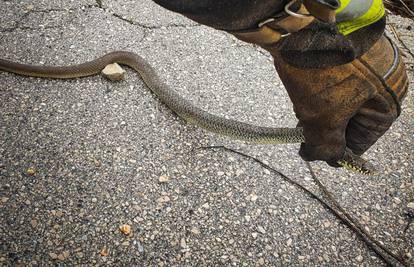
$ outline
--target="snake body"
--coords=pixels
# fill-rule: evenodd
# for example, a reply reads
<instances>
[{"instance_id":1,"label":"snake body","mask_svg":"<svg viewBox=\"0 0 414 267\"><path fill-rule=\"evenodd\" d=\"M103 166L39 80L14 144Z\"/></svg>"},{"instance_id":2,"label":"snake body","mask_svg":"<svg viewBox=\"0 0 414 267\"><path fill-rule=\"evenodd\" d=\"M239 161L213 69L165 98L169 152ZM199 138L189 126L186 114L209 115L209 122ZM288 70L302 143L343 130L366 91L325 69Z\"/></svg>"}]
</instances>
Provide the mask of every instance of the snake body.
<instances>
[{"instance_id":1,"label":"snake body","mask_svg":"<svg viewBox=\"0 0 414 267\"><path fill-rule=\"evenodd\" d=\"M194 124L209 131L252 143L264 144L298 143L305 142L305 138L301 127L293 128L278 128L258 126L230 119L223 118L207 112L195 106L190 102L179 95L162 81L149 63L140 56L134 53L125 51L114 51L94 60L77 65L67 66L39 66L22 64L2 59L0 59L0 70L14 73L26 76L63 79L76 78L90 76L98 74L109 64L116 63L128 66L138 72L145 83L159 99L183 119L190 123ZM357 172L369 175L374 173L374 169L363 159L355 155L351 151L347 149L343 157L337 164Z\"/></svg>"}]
</instances>

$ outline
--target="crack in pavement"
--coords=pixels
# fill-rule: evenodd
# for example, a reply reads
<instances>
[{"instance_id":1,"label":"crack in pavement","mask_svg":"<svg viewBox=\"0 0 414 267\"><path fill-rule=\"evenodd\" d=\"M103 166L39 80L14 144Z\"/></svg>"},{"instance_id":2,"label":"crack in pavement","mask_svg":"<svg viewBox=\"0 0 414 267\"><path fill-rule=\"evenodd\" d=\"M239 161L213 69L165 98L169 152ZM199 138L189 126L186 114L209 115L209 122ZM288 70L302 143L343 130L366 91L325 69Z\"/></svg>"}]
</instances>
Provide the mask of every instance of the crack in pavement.
<instances>
[{"instance_id":1,"label":"crack in pavement","mask_svg":"<svg viewBox=\"0 0 414 267\"><path fill-rule=\"evenodd\" d=\"M0 28L0 32L3 33L10 33L21 28L20 25L23 20L27 17L28 17L29 13L28 11L27 13L25 13L21 16L19 20L15 21L13 26L8 28Z\"/></svg>"},{"instance_id":2,"label":"crack in pavement","mask_svg":"<svg viewBox=\"0 0 414 267\"><path fill-rule=\"evenodd\" d=\"M112 16L116 17L116 18L126 22L132 25L134 25L144 29L151 30L163 29L166 28L166 29L171 28L191 28L203 26L200 24L189 25L183 24L173 24L175 23L165 25L155 26L151 26L143 24L133 20L132 18L124 18L126 17L119 14L113 12L109 12Z\"/></svg>"},{"instance_id":3,"label":"crack in pavement","mask_svg":"<svg viewBox=\"0 0 414 267\"><path fill-rule=\"evenodd\" d=\"M72 12L80 10L84 10L89 9L95 7L99 7L95 5L85 5L87 6L83 6L75 8L69 8L65 9L55 8L45 9L41 10L29 9L24 12L17 21L15 21L13 26L8 28L0 28L0 33L9 33L13 32L17 30L34 30L42 28L43 29L50 29L61 28L62 26L63 25L58 26L42 27L38 27L38 28L26 26L21 26L22 22L31 14L37 13L41 13L62 12Z\"/></svg>"},{"instance_id":4,"label":"crack in pavement","mask_svg":"<svg viewBox=\"0 0 414 267\"><path fill-rule=\"evenodd\" d=\"M42 30L57 29L61 29L64 27L62 26L46 26L42 27L42 26L37 27L21 26L22 27L17 27L9 28L4 30L0 30L0 33L11 32L18 30L26 31L27 30L33 30L31 31L38 30Z\"/></svg>"},{"instance_id":5,"label":"crack in pavement","mask_svg":"<svg viewBox=\"0 0 414 267\"><path fill-rule=\"evenodd\" d=\"M191 28L203 26L200 24L179 24L173 23L165 25L152 26L133 20L133 18L128 18L109 9L104 7L104 1L102 0L95 0L97 4L96 7L103 10L108 13L112 16L116 18L126 22L132 25L137 26L144 29L150 30L154 30L166 28Z\"/></svg>"},{"instance_id":6,"label":"crack in pavement","mask_svg":"<svg viewBox=\"0 0 414 267\"><path fill-rule=\"evenodd\" d=\"M200 24L195 24L191 25L183 24L177 24L173 23L165 25L152 26L133 20L133 18L127 18L124 16L115 12L114 12L108 8L106 8L105 9L103 0L95 0L97 4L96 7L100 9L109 14L115 18L123 21L131 25L136 26L144 30L143 35L143 37L138 41L141 42L146 39L150 30L168 29L173 28L193 28L203 26Z\"/></svg>"},{"instance_id":7,"label":"crack in pavement","mask_svg":"<svg viewBox=\"0 0 414 267\"><path fill-rule=\"evenodd\" d=\"M40 10L28 10L16 21L12 27L0 29L0 33L13 32L17 30L34 30L39 28L21 26L21 23L30 15L28 14L37 13L64 12L71 12L81 10L89 9L94 7L100 9L105 12L118 19L128 23L128 24L136 26L146 30L152 30L174 28L191 28L203 26L200 24L195 24L191 25L183 24L176 24L174 23L165 25L153 26L147 25L136 21L131 18L127 18L115 12L112 12L109 8L105 8L102 0L95 0L96 4L82 6L75 8L69 8L65 9L55 8ZM47 27L43 29L50 29L62 27L63 26ZM144 33L145 36L148 33Z\"/></svg>"}]
</instances>

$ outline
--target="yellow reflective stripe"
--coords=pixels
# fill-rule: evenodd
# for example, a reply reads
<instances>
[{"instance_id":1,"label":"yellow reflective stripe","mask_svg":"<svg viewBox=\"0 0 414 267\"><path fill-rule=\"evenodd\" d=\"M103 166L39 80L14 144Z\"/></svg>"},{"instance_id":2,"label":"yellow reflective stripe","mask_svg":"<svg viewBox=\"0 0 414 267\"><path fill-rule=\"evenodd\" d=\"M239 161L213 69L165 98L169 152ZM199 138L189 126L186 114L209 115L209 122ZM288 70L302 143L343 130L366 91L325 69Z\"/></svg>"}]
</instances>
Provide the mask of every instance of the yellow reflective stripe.
<instances>
[{"instance_id":1,"label":"yellow reflective stripe","mask_svg":"<svg viewBox=\"0 0 414 267\"><path fill-rule=\"evenodd\" d=\"M353 20L349 21L344 21L337 24L339 30L343 35L347 35L355 31L371 24L374 23L379 20L385 15L385 11L384 6L382 0L374 0L369 10L362 16ZM361 1L359 0L352 0L355 1Z\"/></svg>"},{"instance_id":2,"label":"yellow reflective stripe","mask_svg":"<svg viewBox=\"0 0 414 267\"><path fill-rule=\"evenodd\" d=\"M344 9L340 12L336 14L336 19L338 23L345 21L350 21L358 18L362 16L366 13L368 12L372 5L374 0L366 0L362 1L358 0L359 1L352 1L347 5L345 9Z\"/></svg>"},{"instance_id":3,"label":"yellow reflective stripe","mask_svg":"<svg viewBox=\"0 0 414 267\"><path fill-rule=\"evenodd\" d=\"M336 13L340 13L341 11L347 7L347 5L352 1L350 0L341 0L340 2L341 6L337 9L335 11Z\"/></svg>"}]
</instances>

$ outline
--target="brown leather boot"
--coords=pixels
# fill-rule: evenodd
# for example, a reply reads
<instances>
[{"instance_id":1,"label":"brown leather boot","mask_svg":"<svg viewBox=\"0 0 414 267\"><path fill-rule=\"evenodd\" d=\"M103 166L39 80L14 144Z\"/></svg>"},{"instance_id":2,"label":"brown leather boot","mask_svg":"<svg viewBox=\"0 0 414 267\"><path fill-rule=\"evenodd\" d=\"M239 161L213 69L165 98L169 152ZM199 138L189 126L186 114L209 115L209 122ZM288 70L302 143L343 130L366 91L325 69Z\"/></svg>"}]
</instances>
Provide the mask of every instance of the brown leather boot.
<instances>
[{"instance_id":1,"label":"brown leather boot","mask_svg":"<svg viewBox=\"0 0 414 267\"><path fill-rule=\"evenodd\" d=\"M307 8L303 4L294 14L285 18L267 20L254 31L237 31L232 33L241 40L257 44L270 52L273 56L276 69L292 100L299 125L303 127L306 142L301 145L300 154L306 161L323 160L334 166L339 166L335 163L343 157L346 146L355 153L361 155L385 133L400 113L400 104L408 88L407 74L398 50L388 38L377 34L385 25L385 19L380 20L368 29L361 29L367 35L364 40L360 31L346 37L340 34L332 22L325 22L308 15ZM317 17L331 19L329 7Z\"/></svg>"},{"instance_id":2,"label":"brown leather boot","mask_svg":"<svg viewBox=\"0 0 414 267\"><path fill-rule=\"evenodd\" d=\"M355 153L361 155L384 134L399 115L400 104L408 88L408 81L405 68L397 49L388 38L382 37L367 53L349 63L337 66L307 69L295 67L286 63L277 53L273 52L276 68L294 105L295 112L304 131L306 143L301 146L300 155L306 160L323 160L334 165L336 161L342 157L346 146L350 148Z\"/></svg>"}]
</instances>

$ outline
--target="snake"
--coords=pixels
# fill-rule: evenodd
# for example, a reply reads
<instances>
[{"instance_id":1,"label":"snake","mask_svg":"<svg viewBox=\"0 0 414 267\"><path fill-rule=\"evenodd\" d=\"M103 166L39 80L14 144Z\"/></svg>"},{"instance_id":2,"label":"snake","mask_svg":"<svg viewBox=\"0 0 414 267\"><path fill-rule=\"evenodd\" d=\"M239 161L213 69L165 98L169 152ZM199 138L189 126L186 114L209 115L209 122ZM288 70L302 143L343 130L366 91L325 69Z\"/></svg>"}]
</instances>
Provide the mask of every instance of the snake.
<instances>
[{"instance_id":1,"label":"snake","mask_svg":"<svg viewBox=\"0 0 414 267\"><path fill-rule=\"evenodd\" d=\"M67 79L85 77L99 74L107 65L115 63L128 66L137 72L146 85L160 100L180 117L189 123L200 127L208 131L240 140L255 144L306 143L303 127L290 128L282 127L267 127L255 125L231 119L224 118L210 113L194 105L170 88L160 77L151 65L142 57L135 53L127 51L113 51L93 60L79 64L67 66L54 66L32 65L18 63L3 59L0 59L0 70L24 76L58 79ZM377 173L376 169L367 161L361 157L353 153L350 149L346 148L342 158L336 162L341 166L352 171L366 175L373 175Z\"/></svg>"}]
</instances>

